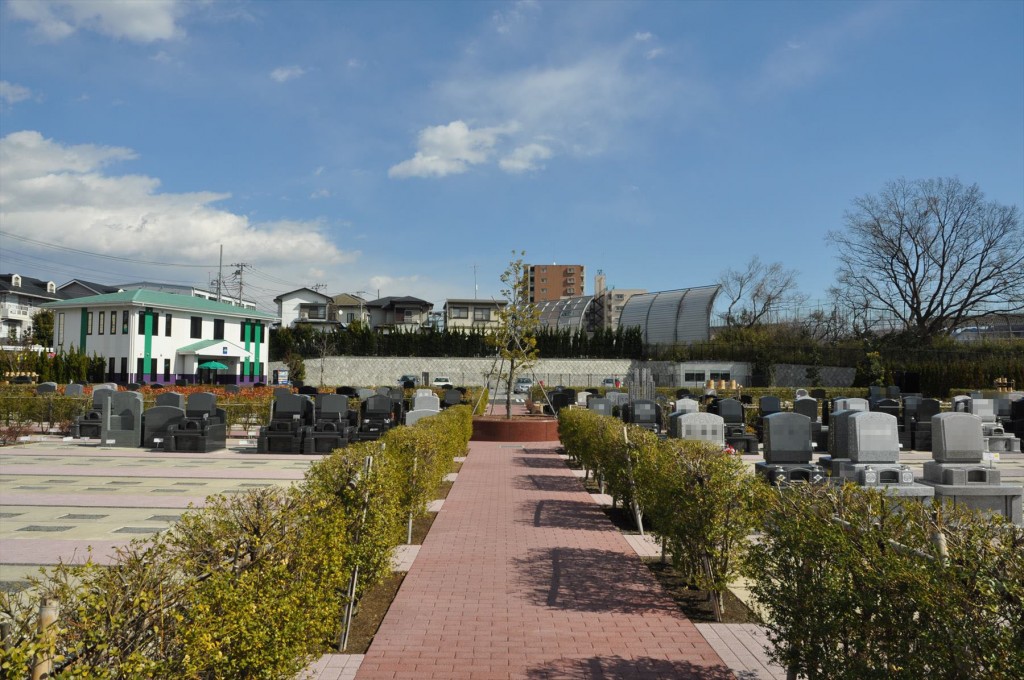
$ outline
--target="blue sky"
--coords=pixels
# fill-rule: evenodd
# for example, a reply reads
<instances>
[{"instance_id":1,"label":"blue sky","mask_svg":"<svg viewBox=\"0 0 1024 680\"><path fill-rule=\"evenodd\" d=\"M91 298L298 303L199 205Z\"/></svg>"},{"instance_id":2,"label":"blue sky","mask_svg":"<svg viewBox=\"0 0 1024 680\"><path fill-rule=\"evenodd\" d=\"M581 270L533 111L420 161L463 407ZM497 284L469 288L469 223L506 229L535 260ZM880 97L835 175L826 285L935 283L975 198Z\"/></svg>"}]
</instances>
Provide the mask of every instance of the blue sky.
<instances>
[{"instance_id":1,"label":"blue sky","mask_svg":"<svg viewBox=\"0 0 1024 680\"><path fill-rule=\"evenodd\" d=\"M449 297L495 297L513 250L525 250L528 262L583 264L589 293L599 268L613 287L661 290L706 285L755 256L797 270L801 292L823 300L836 265L823 236L839 227L853 197L879 191L888 179L957 176L1000 203L1024 206L1024 2L193 2L5 1L0 9L0 270L59 281L80 278L108 283L145 279L205 284L215 272L220 243L227 263L247 262L246 293L264 301L293 288L323 283L328 294L415 295L440 305Z\"/></svg>"}]
</instances>

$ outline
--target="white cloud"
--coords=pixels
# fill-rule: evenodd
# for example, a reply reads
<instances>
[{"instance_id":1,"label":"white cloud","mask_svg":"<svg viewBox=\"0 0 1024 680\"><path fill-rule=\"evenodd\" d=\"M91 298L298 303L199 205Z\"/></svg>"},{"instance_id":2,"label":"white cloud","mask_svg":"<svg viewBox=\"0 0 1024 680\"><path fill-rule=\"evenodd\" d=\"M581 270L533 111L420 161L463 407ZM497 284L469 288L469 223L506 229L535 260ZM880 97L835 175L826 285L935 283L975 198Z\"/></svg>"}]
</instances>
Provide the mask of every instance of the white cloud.
<instances>
[{"instance_id":1,"label":"white cloud","mask_svg":"<svg viewBox=\"0 0 1024 680\"><path fill-rule=\"evenodd\" d=\"M515 131L518 127L514 124L502 126L471 129L463 120L457 120L445 125L426 128L419 133L417 149L414 157L391 167L388 174L395 178L418 177L443 177L450 174L459 174L467 171L471 165L477 165L487 161L500 138Z\"/></svg>"},{"instance_id":2,"label":"white cloud","mask_svg":"<svg viewBox=\"0 0 1024 680\"><path fill-rule=\"evenodd\" d=\"M533 143L517 148L499 162L500 167L507 172L514 173L521 173L543 168L539 161L548 159L552 157L552 151L541 144Z\"/></svg>"},{"instance_id":3,"label":"white cloud","mask_svg":"<svg viewBox=\"0 0 1024 680\"><path fill-rule=\"evenodd\" d=\"M839 66L841 55L855 46L865 38L872 35L889 20L893 13L902 10L897 2L857 5L855 10L835 21L816 27L798 39L790 39L766 56L760 66L759 72L748 84L749 95L760 96L793 90L813 84Z\"/></svg>"},{"instance_id":4,"label":"white cloud","mask_svg":"<svg viewBox=\"0 0 1024 680\"><path fill-rule=\"evenodd\" d=\"M0 104L9 106L21 101L28 99L32 94L30 90L26 87L3 80L0 83Z\"/></svg>"},{"instance_id":5,"label":"white cloud","mask_svg":"<svg viewBox=\"0 0 1024 680\"><path fill-rule=\"evenodd\" d=\"M654 35L650 32L636 32L634 35L634 39L641 42L646 42L650 40Z\"/></svg>"},{"instance_id":6,"label":"white cloud","mask_svg":"<svg viewBox=\"0 0 1024 680\"><path fill-rule=\"evenodd\" d=\"M492 21L496 31L500 34L508 34L516 28L526 22L532 12L540 11L540 3L535 0L518 0L505 9L497 10L492 14Z\"/></svg>"},{"instance_id":7,"label":"white cloud","mask_svg":"<svg viewBox=\"0 0 1024 680\"><path fill-rule=\"evenodd\" d=\"M279 83L283 83L289 80L300 77L305 74L306 71L302 68L297 66L290 66L286 67L279 67L270 72L270 78Z\"/></svg>"},{"instance_id":8,"label":"white cloud","mask_svg":"<svg viewBox=\"0 0 1024 680\"><path fill-rule=\"evenodd\" d=\"M649 60L655 59L662 55L665 51L664 48L657 47L659 48L653 48L649 50L645 53L645 57Z\"/></svg>"},{"instance_id":9,"label":"white cloud","mask_svg":"<svg viewBox=\"0 0 1024 680\"><path fill-rule=\"evenodd\" d=\"M183 30L177 25L177 21L186 9L186 4L176 0L147 0L143 2L119 0L9 0L8 7L14 17L34 24L35 29L45 38L54 41L66 38L80 29L88 30L115 38L122 38L142 43L173 39L183 36Z\"/></svg>"},{"instance_id":10,"label":"white cloud","mask_svg":"<svg viewBox=\"0 0 1024 680\"><path fill-rule=\"evenodd\" d=\"M516 120L521 126L524 140L546 139L551 141L546 146L554 152L566 151L582 156L600 153L621 137L624 124L670 111L680 120L708 98L705 92L695 87L687 92L685 101L678 101L681 88L685 87L685 78L678 75L669 81L655 71L633 68L630 49L623 49L595 51L571 63L543 68L532 68L501 74L487 73L475 78L462 78L442 83L437 89L440 99L448 106L478 120Z\"/></svg>"},{"instance_id":11,"label":"white cloud","mask_svg":"<svg viewBox=\"0 0 1024 680\"><path fill-rule=\"evenodd\" d=\"M33 131L20 131L0 138L0 219L6 232L49 243L142 260L208 264L217 243L254 265L282 272L277 275L293 280L304 280L307 266L334 265L354 260L357 254L339 250L323 233L325 226L319 221L278 221L258 223L214 205L230 196L213 192L173 193L161 192L159 179L142 175L115 175L105 171L110 164L135 158L135 153L127 148L90 145L64 145ZM281 254L302 253L301 262L294 265L295 271L281 271L288 266Z\"/></svg>"},{"instance_id":12,"label":"white cloud","mask_svg":"<svg viewBox=\"0 0 1024 680\"><path fill-rule=\"evenodd\" d=\"M355 58L349 58L346 62L346 67L351 70L357 70L361 69L365 67L365 62L359 59Z\"/></svg>"},{"instance_id":13,"label":"white cloud","mask_svg":"<svg viewBox=\"0 0 1024 680\"><path fill-rule=\"evenodd\" d=\"M318 189L313 192L310 196L311 199L317 199L328 198L331 196L331 192L326 189Z\"/></svg>"}]
</instances>

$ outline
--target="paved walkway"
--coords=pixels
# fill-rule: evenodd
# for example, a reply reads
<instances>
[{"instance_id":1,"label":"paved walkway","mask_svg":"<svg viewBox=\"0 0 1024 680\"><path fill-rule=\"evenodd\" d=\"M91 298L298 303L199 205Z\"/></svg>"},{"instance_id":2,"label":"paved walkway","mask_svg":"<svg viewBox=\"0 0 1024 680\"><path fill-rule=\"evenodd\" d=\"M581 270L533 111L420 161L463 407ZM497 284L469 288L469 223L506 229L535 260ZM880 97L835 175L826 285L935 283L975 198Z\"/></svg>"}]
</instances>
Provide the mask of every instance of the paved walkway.
<instances>
[{"instance_id":1,"label":"paved walkway","mask_svg":"<svg viewBox=\"0 0 1024 680\"><path fill-rule=\"evenodd\" d=\"M375 639L355 676L360 680L403 678L466 679L549 678L732 678L732 673L700 632L680 612L636 556L624 537L612 526L550 444L537 446L473 442L467 459Z\"/></svg>"}]
</instances>

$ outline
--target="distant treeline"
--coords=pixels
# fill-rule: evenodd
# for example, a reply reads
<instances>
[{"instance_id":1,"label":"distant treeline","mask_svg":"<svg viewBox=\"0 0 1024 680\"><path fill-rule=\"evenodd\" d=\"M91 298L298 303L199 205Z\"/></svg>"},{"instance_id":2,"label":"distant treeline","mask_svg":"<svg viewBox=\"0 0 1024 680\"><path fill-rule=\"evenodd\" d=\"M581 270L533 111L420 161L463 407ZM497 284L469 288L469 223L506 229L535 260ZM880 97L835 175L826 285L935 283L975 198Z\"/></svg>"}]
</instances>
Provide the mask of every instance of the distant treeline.
<instances>
[{"instance_id":1,"label":"distant treeline","mask_svg":"<svg viewBox=\"0 0 1024 680\"><path fill-rule=\"evenodd\" d=\"M629 359L633 360L749 362L765 386L771 385L774 364L800 364L815 367L837 366L857 368L855 386L864 387L873 384L902 384L908 374L919 392L943 397L956 387L990 388L998 377L1014 381L1018 389L1024 389L1024 341L1001 341L966 344L947 339L925 346L901 336L858 338L830 344L805 337L774 333L765 328L741 333L724 333L707 342L666 346L645 346L639 327L592 333L562 329L543 329L536 335L540 358ZM276 362L293 353L308 359L323 356L493 357L495 349L487 344L485 333L477 330L431 330L382 332L356 327L323 333L308 324L270 331L270 359ZM808 386L813 386L815 371L808 376Z\"/></svg>"},{"instance_id":2,"label":"distant treeline","mask_svg":"<svg viewBox=\"0 0 1024 680\"><path fill-rule=\"evenodd\" d=\"M350 356L479 357L494 356L495 348L487 344L487 334L478 330L432 330L400 331L396 330L386 333L356 326L323 332L307 324L299 324L293 327L272 330L270 336L270 361L281 361L286 356L294 353L308 359L322 356ZM624 330L610 331L603 330L590 334L582 331L572 332L566 329L542 329L536 337L540 356L544 358L575 358L644 359L646 356L639 327Z\"/></svg>"}]
</instances>

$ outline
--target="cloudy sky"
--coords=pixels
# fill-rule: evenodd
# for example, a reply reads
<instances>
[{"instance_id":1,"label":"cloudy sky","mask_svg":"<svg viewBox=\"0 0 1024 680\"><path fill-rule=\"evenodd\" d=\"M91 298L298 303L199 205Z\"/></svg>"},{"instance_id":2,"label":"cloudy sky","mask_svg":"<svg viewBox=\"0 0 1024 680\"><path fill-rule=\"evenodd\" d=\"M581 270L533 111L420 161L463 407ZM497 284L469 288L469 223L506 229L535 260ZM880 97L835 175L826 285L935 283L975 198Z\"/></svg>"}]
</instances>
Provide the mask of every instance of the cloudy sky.
<instances>
[{"instance_id":1,"label":"cloudy sky","mask_svg":"<svg viewBox=\"0 0 1024 680\"><path fill-rule=\"evenodd\" d=\"M853 197L876 192L890 179L956 176L1000 202L1024 207L1024 7L1022 2L363 2L235 2L6 0L0 3L0 270L62 282L74 277L111 284L143 279L206 285L216 275L219 247L223 246L226 279L245 262L244 291L270 307L275 294L321 283L325 292L420 296L439 305L448 297L496 296L512 251L525 250L528 262L583 264L590 293L595 272L603 270L611 287L663 290L704 285L755 256L798 270L802 292L821 300L837 266L823 237L840 226Z\"/></svg>"}]
</instances>

